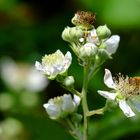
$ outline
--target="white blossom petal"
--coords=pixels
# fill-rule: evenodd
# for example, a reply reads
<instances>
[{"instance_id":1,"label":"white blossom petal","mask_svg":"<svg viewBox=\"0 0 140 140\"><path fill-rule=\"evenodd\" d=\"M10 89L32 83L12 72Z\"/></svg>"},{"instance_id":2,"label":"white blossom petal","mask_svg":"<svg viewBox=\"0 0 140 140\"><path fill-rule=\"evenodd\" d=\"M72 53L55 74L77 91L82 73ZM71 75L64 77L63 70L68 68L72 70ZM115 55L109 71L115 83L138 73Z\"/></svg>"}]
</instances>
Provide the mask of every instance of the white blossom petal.
<instances>
[{"instance_id":1,"label":"white blossom petal","mask_svg":"<svg viewBox=\"0 0 140 140\"><path fill-rule=\"evenodd\" d=\"M113 80L111 72L107 69L105 69L104 82L109 88L115 89L116 87L116 86Z\"/></svg>"},{"instance_id":2,"label":"white blossom petal","mask_svg":"<svg viewBox=\"0 0 140 140\"><path fill-rule=\"evenodd\" d=\"M47 75L48 79L53 79L59 74L64 74L66 72L70 65L72 60L72 57L70 52L67 52L65 56L63 54L60 50L58 50L54 53L49 55L45 55L42 59L42 63L38 62L37 60L35 64L36 69L42 72L46 75Z\"/></svg>"},{"instance_id":3,"label":"white blossom petal","mask_svg":"<svg viewBox=\"0 0 140 140\"><path fill-rule=\"evenodd\" d=\"M47 78L34 68L31 67L29 70L28 75L27 73L27 78L25 84L25 88L30 91L34 92L38 92L42 90L47 86L49 82Z\"/></svg>"},{"instance_id":4,"label":"white blossom petal","mask_svg":"<svg viewBox=\"0 0 140 140\"><path fill-rule=\"evenodd\" d=\"M65 69L66 69L70 66L72 59L71 53L68 51L65 55Z\"/></svg>"},{"instance_id":5,"label":"white blossom petal","mask_svg":"<svg viewBox=\"0 0 140 140\"><path fill-rule=\"evenodd\" d=\"M112 92L98 90L97 92L102 96L110 100L115 100L117 94L115 93L110 93Z\"/></svg>"},{"instance_id":6,"label":"white blossom petal","mask_svg":"<svg viewBox=\"0 0 140 140\"><path fill-rule=\"evenodd\" d=\"M72 112L76 109L75 108L72 98L70 94L68 95L66 94L62 96L63 103L62 106L62 110L65 112L71 113Z\"/></svg>"},{"instance_id":7,"label":"white blossom petal","mask_svg":"<svg viewBox=\"0 0 140 140\"><path fill-rule=\"evenodd\" d=\"M134 101L132 101L132 102L134 106L137 110L139 113L140 111L140 104Z\"/></svg>"},{"instance_id":8,"label":"white blossom petal","mask_svg":"<svg viewBox=\"0 0 140 140\"><path fill-rule=\"evenodd\" d=\"M108 47L106 49L110 55L115 53L117 49L119 44L120 38L118 35L115 35L111 36L106 42L105 40L105 45Z\"/></svg>"},{"instance_id":9,"label":"white blossom petal","mask_svg":"<svg viewBox=\"0 0 140 140\"><path fill-rule=\"evenodd\" d=\"M40 62L36 61L35 64L36 69L40 71L44 70L43 69L43 68Z\"/></svg>"},{"instance_id":10,"label":"white blossom petal","mask_svg":"<svg viewBox=\"0 0 140 140\"><path fill-rule=\"evenodd\" d=\"M60 106L53 104L46 103L46 104L43 105L43 106L45 109L47 113L51 119L58 119L61 114L61 111Z\"/></svg>"},{"instance_id":11,"label":"white blossom petal","mask_svg":"<svg viewBox=\"0 0 140 140\"><path fill-rule=\"evenodd\" d=\"M131 117L135 116L135 113L134 113L126 102L125 100L119 100L119 106L120 108L127 117Z\"/></svg>"},{"instance_id":12,"label":"white blossom petal","mask_svg":"<svg viewBox=\"0 0 140 140\"><path fill-rule=\"evenodd\" d=\"M74 99L73 100L77 107L80 103L81 99L79 96L75 95L74 94Z\"/></svg>"},{"instance_id":13,"label":"white blossom petal","mask_svg":"<svg viewBox=\"0 0 140 140\"><path fill-rule=\"evenodd\" d=\"M90 33L87 38L87 42L96 44L97 43L99 42L99 39L96 32L96 29L94 29L90 31Z\"/></svg>"}]
</instances>

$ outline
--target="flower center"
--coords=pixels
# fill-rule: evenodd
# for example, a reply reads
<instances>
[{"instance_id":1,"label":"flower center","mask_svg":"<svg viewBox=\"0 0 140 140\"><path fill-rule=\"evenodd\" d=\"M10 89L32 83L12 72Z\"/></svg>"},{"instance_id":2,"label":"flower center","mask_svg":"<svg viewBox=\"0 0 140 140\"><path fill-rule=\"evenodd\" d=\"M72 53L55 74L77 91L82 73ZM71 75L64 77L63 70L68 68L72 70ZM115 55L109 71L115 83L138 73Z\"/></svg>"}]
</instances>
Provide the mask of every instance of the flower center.
<instances>
[{"instance_id":1,"label":"flower center","mask_svg":"<svg viewBox=\"0 0 140 140\"><path fill-rule=\"evenodd\" d=\"M52 65L58 62L58 61L61 62L63 61L63 55L56 53L52 53L54 54L46 55L44 56L42 60L42 63L45 65Z\"/></svg>"},{"instance_id":2,"label":"flower center","mask_svg":"<svg viewBox=\"0 0 140 140\"><path fill-rule=\"evenodd\" d=\"M136 84L132 84L130 81L130 78L128 77L123 77L123 76L119 74L118 79L115 79L115 82L117 86L116 89L118 93L121 93L119 94L118 95L118 99L119 97L122 98L122 97L126 98L126 99L135 95L138 95L138 91L139 92L137 87Z\"/></svg>"}]
</instances>

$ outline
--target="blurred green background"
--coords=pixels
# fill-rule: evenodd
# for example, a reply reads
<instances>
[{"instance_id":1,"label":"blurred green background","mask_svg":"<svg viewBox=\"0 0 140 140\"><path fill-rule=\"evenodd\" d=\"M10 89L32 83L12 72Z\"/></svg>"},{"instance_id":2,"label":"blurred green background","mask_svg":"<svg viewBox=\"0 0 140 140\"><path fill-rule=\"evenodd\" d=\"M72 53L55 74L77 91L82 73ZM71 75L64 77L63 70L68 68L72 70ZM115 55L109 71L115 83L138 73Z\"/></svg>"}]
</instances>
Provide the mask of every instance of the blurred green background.
<instances>
[{"instance_id":1,"label":"blurred green background","mask_svg":"<svg viewBox=\"0 0 140 140\"><path fill-rule=\"evenodd\" d=\"M117 34L121 37L119 49L112 59L105 62L101 69L93 79L90 84L89 87L88 101L90 109L104 106L105 100L96 93L97 89L104 89L106 88L103 82L104 68L107 68L111 70L113 74L121 72L125 75L134 76L140 76L140 0L75 0L67 1L63 0L59 1L35 0L0 0L0 64L1 68L0 75L1 73L0 82L0 140L55 140L59 139L64 140L73 140L73 138L65 131L61 125L48 119L47 115L42 106L49 98L59 95L61 95L66 92L54 81L47 81L47 79L37 74L31 75L34 71L34 64L36 60L41 60L42 55L52 53L59 48L64 54L67 50L71 51L67 43L61 39L61 34L65 26L72 26L70 21L76 11L79 10L93 11L96 15L96 20L95 27L106 24L112 30L112 34ZM127 140L129 139L136 140L140 139L140 116L138 113L136 117L128 120L119 109L115 108L109 112L106 112L104 116L97 116L91 117L90 121L91 121L89 129L91 140ZM77 60L73 53L73 62L68 73L75 76L76 82L75 87L80 90L82 83L82 68L78 65Z\"/></svg>"}]
</instances>

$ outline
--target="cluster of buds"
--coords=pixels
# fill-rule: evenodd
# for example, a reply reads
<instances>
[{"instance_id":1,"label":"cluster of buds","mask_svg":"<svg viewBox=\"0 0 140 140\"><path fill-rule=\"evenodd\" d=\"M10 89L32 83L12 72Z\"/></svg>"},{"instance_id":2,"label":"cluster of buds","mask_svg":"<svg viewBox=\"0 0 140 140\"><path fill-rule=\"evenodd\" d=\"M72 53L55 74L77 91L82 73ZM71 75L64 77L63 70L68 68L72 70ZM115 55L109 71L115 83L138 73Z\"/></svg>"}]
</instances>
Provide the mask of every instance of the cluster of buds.
<instances>
[{"instance_id":1,"label":"cluster of buds","mask_svg":"<svg viewBox=\"0 0 140 140\"><path fill-rule=\"evenodd\" d=\"M83 61L88 60L86 59L94 60L94 63L100 63L100 64L105 60L112 57L110 56L115 53L118 47L119 41L120 41L120 37L117 35L112 35L111 37L111 32L109 28L106 25L100 26L95 29L95 28L93 25L95 19L95 15L91 14L91 12L86 12L82 11L80 12L78 11L72 19L72 23L76 26L74 27L66 27L62 33L62 37L65 41L69 42L72 49L77 56Z\"/></svg>"}]
</instances>

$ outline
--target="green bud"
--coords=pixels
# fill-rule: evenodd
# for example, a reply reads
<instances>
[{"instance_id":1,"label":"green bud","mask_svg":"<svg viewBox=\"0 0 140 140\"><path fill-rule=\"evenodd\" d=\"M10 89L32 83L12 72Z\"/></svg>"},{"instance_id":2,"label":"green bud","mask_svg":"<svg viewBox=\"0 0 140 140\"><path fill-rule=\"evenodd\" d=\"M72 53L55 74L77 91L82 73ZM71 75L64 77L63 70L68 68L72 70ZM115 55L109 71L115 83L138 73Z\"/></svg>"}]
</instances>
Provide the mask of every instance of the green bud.
<instances>
[{"instance_id":1,"label":"green bud","mask_svg":"<svg viewBox=\"0 0 140 140\"><path fill-rule=\"evenodd\" d=\"M93 13L89 12L82 11L78 11L74 16L71 21L72 21L73 24L80 27L81 29L86 30L92 29L94 27L93 24L95 20L95 15Z\"/></svg>"},{"instance_id":2,"label":"green bud","mask_svg":"<svg viewBox=\"0 0 140 140\"><path fill-rule=\"evenodd\" d=\"M80 123L82 120L82 115L77 113L73 113L71 117L71 118L74 124L75 123Z\"/></svg>"},{"instance_id":3,"label":"green bud","mask_svg":"<svg viewBox=\"0 0 140 140\"><path fill-rule=\"evenodd\" d=\"M104 62L106 62L104 61L110 58L111 60L111 57L108 52L104 49L100 49L99 48L98 53L95 58L96 63L99 65L103 63Z\"/></svg>"},{"instance_id":4,"label":"green bud","mask_svg":"<svg viewBox=\"0 0 140 140\"><path fill-rule=\"evenodd\" d=\"M66 87L70 87L73 86L75 81L73 76L69 76L64 79L64 84Z\"/></svg>"},{"instance_id":5,"label":"green bud","mask_svg":"<svg viewBox=\"0 0 140 140\"><path fill-rule=\"evenodd\" d=\"M66 41L71 43L74 42L79 42L79 39L83 37L84 33L80 28L76 27L66 27L62 33L62 39Z\"/></svg>"},{"instance_id":6,"label":"green bud","mask_svg":"<svg viewBox=\"0 0 140 140\"><path fill-rule=\"evenodd\" d=\"M12 109L15 103L14 96L13 98L12 94L8 93L1 93L0 96L0 110L5 111Z\"/></svg>"},{"instance_id":7,"label":"green bud","mask_svg":"<svg viewBox=\"0 0 140 140\"><path fill-rule=\"evenodd\" d=\"M108 38L111 34L111 32L109 28L105 25L101 26L99 26L96 30L97 36L98 34L99 39L103 39Z\"/></svg>"},{"instance_id":8,"label":"green bud","mask_svg":"<svg viewBox=\"0 0 140 140\"><path fill-rule=\"evenodd\" d=\"M101 49L106 49L107 45L104 43L103 43L98 47Z\"/></svg>"}]
</instances>

